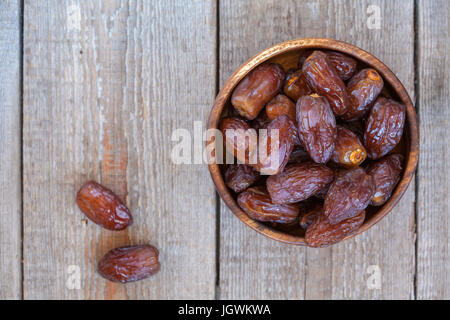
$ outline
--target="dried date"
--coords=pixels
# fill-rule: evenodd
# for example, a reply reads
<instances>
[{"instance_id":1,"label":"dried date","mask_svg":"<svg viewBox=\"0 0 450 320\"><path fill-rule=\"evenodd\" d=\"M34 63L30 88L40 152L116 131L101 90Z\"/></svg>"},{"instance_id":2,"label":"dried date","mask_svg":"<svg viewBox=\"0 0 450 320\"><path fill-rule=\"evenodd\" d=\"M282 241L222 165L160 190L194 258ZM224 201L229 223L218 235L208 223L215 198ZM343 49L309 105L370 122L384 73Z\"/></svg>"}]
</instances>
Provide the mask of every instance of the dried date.
<instances>
[{"instance_id":1,"label":"dried date","mask_svg":"<svg viewBox=\"0 0 450 320\"><path fill-rule=\"evenodd\" d=\"M237 158L241 164L257 164L257 135L256 130L252 129L248 123L244 119L237 117L222 118L221 129L227 150Z\"/></svg>"},{"instance_id":2,"label":"dried date","mask_svg":"<svg viewBox=\"0 0 450 320\"><path fill-rule=\"evenodd\" d=\"M267 180L267 188L273 203L277 203L281 204L286 203L293 203L305 200L312 196L322 189L332 181L334 175L333 171L324 165L311 162L305 162L303 163L289 164L281 174L270 176Z\"/></svg>"},{"instance_id":3,"label":"dried date","mask_svg":"<svg viewBox=\"0 0 450 320\"><path fill-rule=\"evenodd\" d=\"M341 115L345 113L349 106L349 101L346 88L344 83L328 59L326 54L320 51L314 51L305 61L302 68L302 71L313 90L327 99L333 112L337 115Z\"/></svg>"},{"instance_id":4,"label":"dried date","mask_svg":"<svg viewBox=\"0 0 450 320\"><path fill-rule=\"evenodd\" d=\"M302 144L308 152L311 158L318 163L326 163L331 157L335 147L336 133L336 120L327 100L314 94L315 95L304 96L299 99L296 106L297 115L298 131L299 137Z\"/></svg>"},{"instance_id":5,"label":"dried date","mask_svg":"<svg viewBox=\"0 0 450 320\"><path fill-rule=\"evenodd\" d=\"M77 193L76 202L81 211L91 220L95 223L109 230L123 230L131 224L133 220L130 211L112 191L93 181L89 181L84 184Z\"/></svg>"},{"instance_id":6,"label":"dried date","mask_svg":"<svg viewBox=\"0 0 450 320\"><path fill-rule=\"evenodd\" d=\"M297 70L291 70L287 73L286 78L283 89L284 93L295 102L302 96L311 94L313 92L306 79L301 69Z\"/></svg>"},{"instance_id":7,"label":"dried date","mask_svg":"<svg viewBox=\"0 0 450 320\"><path fill-rule=\"evenodd\" d=\"M344 54L337 52L333 51L329 51L325 53L327 54L328 59L330 63L335 69L340 78L344 81L350 79L353 75L356 69L357 65L357 61L354 59Z\"/></svg>"},{"instance_id":8,"label":"dried date","mask_svg":"<svg viewBox=\"0 0 450 320\"><path fill-rule=\"evenodd\" d=\"M406 107L403 105L393 100L380 97L375 102L374 106L371 108L370 113L365 126L364 139L364 144L367 150L368 156L371 159L378 159L385 155L395 147L399 142L402 136L405 120Z\"/></svg>"},{"instance_id":9,"label":"dried date","mask_svg":"<svg viewBox=\"0 0 450 320\"><path fill-rule=\"evenodd\" d=\"M238 199L238 203L242 210L248 214L252 219L265 222L290 223L296 221L299 213L299 207L294 204L276 204L272 202L268 193L264 187L252 187L239 194Z\"/></svg>"},{"instance_id":10,"label":"dried date","mask_svg":"<svg viewBox=\"0 0 450 320\"><path fill-rule=\"evenodd\" d=\"M227 186L235 192L239 193L245 190L257 181L260 175L255 169L247 165L243 164L229 164L226 169L224 175L225 181Z\"/></svg>"},{"instance_id":11,"label":"dried date","mask_svg":"<svg viewBox=\"0 0 450 320\"><path fill-rule=\"evenodd\" d=\"M279 94L273 98L266 106L266 112L268 120L273 120L284 114L288 116L292 121L296 122L296 107L294 103L286 96L282 94Z\"/></svg>"},{"instance_id":12,"label":"dried date","mask_svg":"<svg viewBox=\"0 0 450 320\"><path fill-rule=\"evenodd\" d=\"M336 224L344 220L355 216L367 207L375 194L375 187L372 176L368 175L362 168L357 167L351 169L345 170L338 173L335 179L332 183L328 191L324 201L324 214L329 220L331 224Z\"/></svg>"},{"instance_id":13,"label":"dried date","mask_svg":"<svg viewBox=\"0 0 450 320\"><path fill-rule=\"evenodd\" d=\"M150 245L137 245L117 248L108 252L100 261L97 269L101 276L110 281L124 283L141 280L150 276L158 272L160 268L160 264L158 259L159 253L157 249Z\"/></svg>"},{"instance_id":14,"label":"dried date","mask_svg":"<svg viewBox=\"0 0 450 320\"><path fill-rule=\"evenodd\" d=\"M369 165L367 169L367 174L371 175L373 178L375 186L375 193L371 201L371 205L377 206L381 206L389 199L391 195L393 190L399 181L402 170L402 166L403 156L399 154L393 154L384 157L376 162Z\"/></svg>"},{"instance_id":15,"label":"dried date","mask_svg":"<svg viewBox=\"0 0 450 320\"><path fill-rule=\"evenodd\" d=\"M248 74L238 85L234 91L231 100L232 105L238 110L239 114L249 120L255 119L266 103L270 101L282 88L285 77L285 73L283 69L280 65L272 63L266 63L257 67Z\"/></svg>"},{"instance_id":16,"label":"dried date","mask_svg":"<svg viewBox=\"0 0 450 320\"><path fill-rule=\"evenodd\" d=\"M347 112L342 115L341 118L347 121L359 119L364 116L373 104L373 103L380 93L384 84L383 80L376 70L368 68L370 69L363 69L348 82L347 87L347 92L350 100L350 104Z\"/></svg>"},{"instance_id":17,"label":"dried date","mask_svg":"<svg viewBox=\"0 0 450 320\"><path fill-rule=\"evenodd\" d=\"M269 123L266 133L261 130L258 142L258 161L255 167L261 173L267 175L273 175L283 171L289 159L291 153L294 147L295 141L297 134L296 127L293 121L286 115L282 115Z\"/></svg>"},{"instance_id":18,"label":"dried date","mask_svg":"<svg viewBox=\"0 0 450 320\"><path fill-rule=\"evenodd\" d=\"M346 128L341 126L337 126L337 135L335 143L335 148L331 158L334 162L347 167L351 167L360 165L366 158L367 154L366 150L363 145L360 141L357 135L350 130Z\"/></svg>"},{"instance_id":19,"label":"dried date","mask_svg":"<svg viewBox=\"0 0 450 320\"><path fill-rule=\"evenodd\" d=\"M365 210L350 218L343 220L336 224L332 224L324 214L318 214L315 219L306 230L305 239L306 244L311 247L325 247L339 242L345 238L355 233L363 223L365 218Z\"/></svg>"}]
</instances>

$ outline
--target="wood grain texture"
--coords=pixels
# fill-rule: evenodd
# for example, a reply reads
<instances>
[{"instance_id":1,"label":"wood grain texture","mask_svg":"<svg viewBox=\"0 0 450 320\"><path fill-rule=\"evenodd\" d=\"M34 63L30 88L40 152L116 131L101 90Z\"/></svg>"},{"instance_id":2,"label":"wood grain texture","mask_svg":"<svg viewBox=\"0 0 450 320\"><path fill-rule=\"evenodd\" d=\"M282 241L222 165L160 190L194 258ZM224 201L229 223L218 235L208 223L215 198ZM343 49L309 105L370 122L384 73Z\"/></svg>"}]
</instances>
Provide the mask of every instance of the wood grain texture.
<instances>
[{"instance_id":1,"label":"wood grain texture","mask_svg":"<svg viewBox=\"0 0 450 320\"><path fill-rule=\"evenodd\" d=\"M20 83L21 79L20 72L21 55L20 50L20 0L8 0L0 2L0 73L1 77L0 88L0 144L2 148L0 155L0 241L1 245L0 254L0 299L21 299L21 294L21 170L21 127L20 123L21 103Z\"/></svg>"},{"instance_id":2,"label":"wood grain texture","mask_svg":"<svg viewBox=\"0 0 450 320\"><path fill-rule=\"evenodd\" d=\"M450 116L449 101L450 91L449 78L450 70L449 66L450 58L450 27L449 23L450 5L446 0L438 1L418 1L418 66L418 102L421 136L421 150L418 173L417 211L417 255L418 259L417 274L417 299L450 299L450 243L449 190L450 178L447 160L450 155L448 144L449 120Z\"/></svg>"},{"instance_id":3,"label":"wood grain texture","mask_svg":"<svg viewBox=\"0 0 450 320\"><path fill-rule=\"evenodd\" d=\"M214 193L208 172L203 165L174 165L170 158L172 145L171 136L174 129L185 128L192 132L194 120L204 122L212 103L215 89L215 30L216 10L214 2L195 1L186 6L184 1L49 1L25 1L24 56L24 234L24 296L28 299L98 299L213 298L215 286L215 216ZM111 284L95 273L96 263L108 250L120 245L150 243L159 248L162 267L160 272L150 279L125 285ZM75 205L74 198L79 187L87 179L97 180L117 193L128 205L134 217L134 224L126 232L114 232L102 230L84 217ZM81 289L71 289L72 264L80 269Z\"/></svg>"},{"instance_id":4,"label":"wood grain texture","mask_svg":"<svg viewBox=\"0 0 450 320\"><path fill-rule=\"evenodd\" d=\"M267 298L275 299L296 298L317 299L414 298L414 185L410 185L409 189L393 212L375 227L362 235L331 248L319 249L295 248L273 242L253 232L236 219L222 202L221 208L220 298L234 298L238 299ZM220 1L220 79L221 85L240 64L261 50L281 41L303 37L327 37L350 42L370 52L387 64L400 79L411 94L413 93L414 67L413 1L392 2L388 1L321 1L302 3L294 1L285 2L265 1L254 3L230 1ZM369 266L377 265L381 273L381 289L372 289L367 285ZM380 29L369 29L367 23L372 9L379 10L381 19ZM401 26L395 23L402 20ZM246 279L245 284L240 279Z\"/></svg>"}]
</instances>

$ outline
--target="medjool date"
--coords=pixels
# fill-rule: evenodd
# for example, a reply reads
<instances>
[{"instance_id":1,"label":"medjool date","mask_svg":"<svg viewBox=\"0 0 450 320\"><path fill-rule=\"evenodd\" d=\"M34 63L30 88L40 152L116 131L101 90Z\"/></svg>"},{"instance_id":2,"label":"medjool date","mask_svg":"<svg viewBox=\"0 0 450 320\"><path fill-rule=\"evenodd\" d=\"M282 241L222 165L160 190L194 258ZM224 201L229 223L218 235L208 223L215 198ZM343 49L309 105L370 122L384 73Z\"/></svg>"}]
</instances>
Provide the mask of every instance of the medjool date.
<instances>
[{"instance_id":1,"label":"medjool date","mask_svg":"<svg viewBox=\"0 0 450 320\"><path fill-rule=\"evenodd\" d=\"M255 119L266 103L270 101L282 88L285 77L285 73L283 69L280 65L272 63L266 63L257 67L253 70L238 84L233 93L231 100L232 105L238 110L239 114L249 120Z\"/></svg>"},{"instance_id":2,"label":"medjool date","mask_svg":"<svg viewBox=\"0 0 450 320\"><path fill-rule=\"evenodd\" d=\"M253 168L247 165L243 164L231 164L227 166L224 174L226 185L235 192L239 193L245 190L250 186L257 181L259 177L259 173Z\"/></svg>"},{"instance_id":3,"label":"medjool date","mask_svg":"<svg viewBox=\"0 0 450 320\"><path fill-rule=\"evenodd\" d=\"M237 117L222 118L221 129L227 150L237 158L241 163L248 164L257 164L257 135L256 130L251 128L248 123L244 119Z\"/></svg>"},{"instance_id":4,"label":"medjool date","mask_svg":"<svg viewBox=\"0 0 450 320\"><path fill-rule=\"evenodd\" d=\"M322 164L318 164L311 162L305 162L303 163L289 164L281 174L270 176L267 180L267 189L271 197L273 203L293 203L305 200L312 196L330 183L333 179L334 174L332 170Z\"/></svg>"},{"instance_id":5,"label":"medjool date","mask_svg":"<svg viewBox=\"0 0 450 320\"><path fill-rule=\"evenodd\" d=\"M346 128L341 126L337 126L337 134L334 151L331 158L334 162L342 165L348 167L358 166L365 160L367 155L366 150L355 133L350 130Z\"/></svg>"},{"instance_id":6,"label":"medjool date","mask_svg":"<svg viewBox=\"0 0 450 320\"><path fill-rule=\"evenodd\" d=\"M326 163L331 157L335 147L336 131L336 123L334 115L330 108L328 101L322 97L315 94L314 95L304 96L299 99L296 106L298 131L299 137L302 144L314 161L318 163Z\"/></svg>"},{"instance_id":7,"label":"medjool date","mask_svg":"<svg viewBox=\"0 0 450 320\"><path fill-rule=\"evenodd\" d=\"M363 223L365 218L365 211L363 211L350 218L345 219L335 224L330 223L330 222L324 214L318 214L315 219L306 230L305 237L305 241L309 247L325 247L334 244L355 233Z\"/></svg>"},{"instance_id":8,"label":"medjool date","mask_svg":"<svg viewBox=\"0 0 450 320\"><path fill-rule=\"evenodd\" d=\"M367 174L372 175L375 186L375 193L371 201L371 205L380 206L384 204L390 197L393 190L399 181L402 170L402 166L403 156L399 154L393 154L384 157L376 162L369 165L367 169Z\"/></svg>"},{"instance_id":9,"label":"medjool date","mask_svg":"<svg viewBox=\"0 0 450 320\"><path fill-rule=\"evenodd\" d=\"M308 83L301 69L297 70L292 70L288 72L285 82L283 90L285 94L295 102L302 96L307 95L313 93L311 88Z\"/></svg>"},{"instance_id":10,"label":"medjool date","mask_svg":"<svg viewBox=\"0 0 450 320\"><path fill-rule=\"evenodd\" d=\"M273 98L266 106L266 112L268 120L273 120L282 115L287 115L292 121L296 122L296 108L294 103L286 96L282 94L279 94Z\"/></svg>"},{"instance_id":11,"label":"medjool date","mask_svg":"<svg viewBox=\"0 0 450 320\"><path fill-rule=\"evenodd\" d=\"M328 59L326 54L320 51L314 51L305 61L303 65L302 70L309 84L315 92L327 99L333 112L337 115L341 115L345 113L349 106L349 101L346 88L344 83L337 73L337 72Z\"/></svg>"},{"instance_id":12,"label":"medjool date","mask_svg":"<svg viewBox=\"0 0 450 320\"><path fill-rule=\"evenodd\" d=\"M402 104L390 99L379 97L370 111L370 113L365 126L364 139L364 144L367 150L368 156L371 159L378 159L385 155L395 147L399 142L402 136L404 127L406 107Z\"/></svg>"},{"instance_id":13,"label":"medjool date","mask_svg":"<svg viewBox=\"0 0 450 320\"><path fill-rule=\"evenodd\" d=\"M294 204L274 204L264 187L252 187L239 194L238 199L238 203L242 210L248 214L253 219L260 221L266 222L289 223L293 222L297 219L299 212L299 207Z\"/></svg>"},{"instance_id":14,"label":"medjool date","mask_svg":"<svg viewBox=\"0 0 450 320\"><path fill-rule=\"evenodd\" d=\"M294 122L286 115L282 115L269 123L267 127L267 134L261 129L258 141L258 160L255 167L261 174L270 175L276 174L282 171L287 163L290 155L294 147L295 139L297 134Z\"/></svg>"},{"instance_id":15,"label":"medjool date","mask_svg":"<svg viewBox=\"0 0 450 320\"><path fill-rule=\"evenodd\" d=\"M382 77L373 69L363 69L348 82L347 87L347 91L350 101L349 107L346 112L340 117L344 120L355 120L364 116L380 93L384 84Z\"/></svg>"},{"instance_id":16,"label":"medjool date","mask_svg":"<svg viewBox=\"0 0 450 320\"><path fill-rule=\"evenodd\" d=\"M329 220L331 224L336 224L346 219L354 217L368 206L375 193L375 187L372 176L368 175L362 168L358 167L339 172L330 187L324 201L324 214Z\"/></svg>"},{"instance_id":17,"label":"medjool date","mask_svg":"<svg viewBox=\"0 0 450 320\"><path fill-rule=\"evenodd\" d=\"M351 78L356 70L357 62L356 60L344 54L338 52L332 51L327 51L326 54L328 59L330 63L335 69L340 78L345 81Z\"/></svg>"}]
</instances>

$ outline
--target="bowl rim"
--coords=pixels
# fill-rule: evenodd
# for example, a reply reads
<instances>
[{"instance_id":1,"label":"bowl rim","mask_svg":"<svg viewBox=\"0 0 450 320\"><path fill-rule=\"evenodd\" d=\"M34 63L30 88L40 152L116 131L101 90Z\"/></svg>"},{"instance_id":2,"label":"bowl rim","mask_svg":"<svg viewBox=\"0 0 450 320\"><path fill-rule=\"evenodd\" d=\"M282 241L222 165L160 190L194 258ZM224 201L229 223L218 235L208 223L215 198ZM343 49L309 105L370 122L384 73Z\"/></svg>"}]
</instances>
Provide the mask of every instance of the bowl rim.
<instances>
[{"instance_id":1,"label":"bowl rim","mask_svg":"<svg viewBox=\"0 0 450 320\"><path fill-rule=\"evenodd\" d=\"M408 188L417 166L419 155L419 132L416 113L412 101L403 85L394 73L383 63L373 55L358 47L342 41L325 38L300 38L279 43L261 51L238 67L224 84L216 97L207 122L207 129L218 129L219 121L224 107L237 84L253 69L260 64L278 55L302 49L317 49L338 51L351 56L363 62L378 71L389 84L406 107L406 117L407 121L405 127L408 131L409 144L406 145L406 165L401 178L393 192L391 198L376 212L353 234L346 237L343 241L353 237L366 231L384 218L398 203ZM297 245L306 245L304 237L288 234L270 227L249 217L238 205L232 196L224 181L218 164L209 164L208 167L214 184L219 195L233 213L240 220L255 231L269 238L283 243Z\"/></svg>"}]
</instances>

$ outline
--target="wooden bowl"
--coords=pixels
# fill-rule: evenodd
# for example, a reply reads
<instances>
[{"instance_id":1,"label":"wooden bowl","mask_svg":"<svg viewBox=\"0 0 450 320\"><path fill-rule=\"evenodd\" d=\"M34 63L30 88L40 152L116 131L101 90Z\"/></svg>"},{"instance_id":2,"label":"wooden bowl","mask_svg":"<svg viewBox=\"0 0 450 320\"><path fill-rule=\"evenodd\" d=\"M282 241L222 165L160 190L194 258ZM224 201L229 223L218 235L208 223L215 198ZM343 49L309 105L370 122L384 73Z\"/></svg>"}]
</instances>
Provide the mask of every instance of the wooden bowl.
<instances>
[{"instance_id":1,"label":"wooden bowl","mask_svg":"<svg viewBox=\"0 0 450 320\"><path fill-rule=\"evenodd\" d=\"M406 122L402 140L396 150L404 155L406 165L401 178L390 199L381 207L370 207L366 210L367 214L364 223L356 233L346 238L350 238L367 230L387 215L399 201L407 189L414 175L419 155L418 127L415 110L411 100L403 85L391 70L371 54L357 47L347 43L331 39L315 38L293 40L281 43L264 50L246 62L235 71L224 85L216 98L208 120L208 128L219 129L220 121L225 111L230 105L231 96L235 87L250 71L260 64L267 61L281 64L285 70L297 67L299 55L303 50L318 49L331 50L341 52L353 57L359 61L360 66L368 66L378 71L383 76L385 89L383 93L389 95L394 99L406 105ZM240 209L236 201L236 197L226 186L219 165L210 163L209 168L213 181L220 196L234 214L243 222L251 228L272 239L293 245L305 245L304 233L291 233L287 228L285 231L275 228L271 224L259 222L252 219Z\"/></svg>"}]
</instances>

